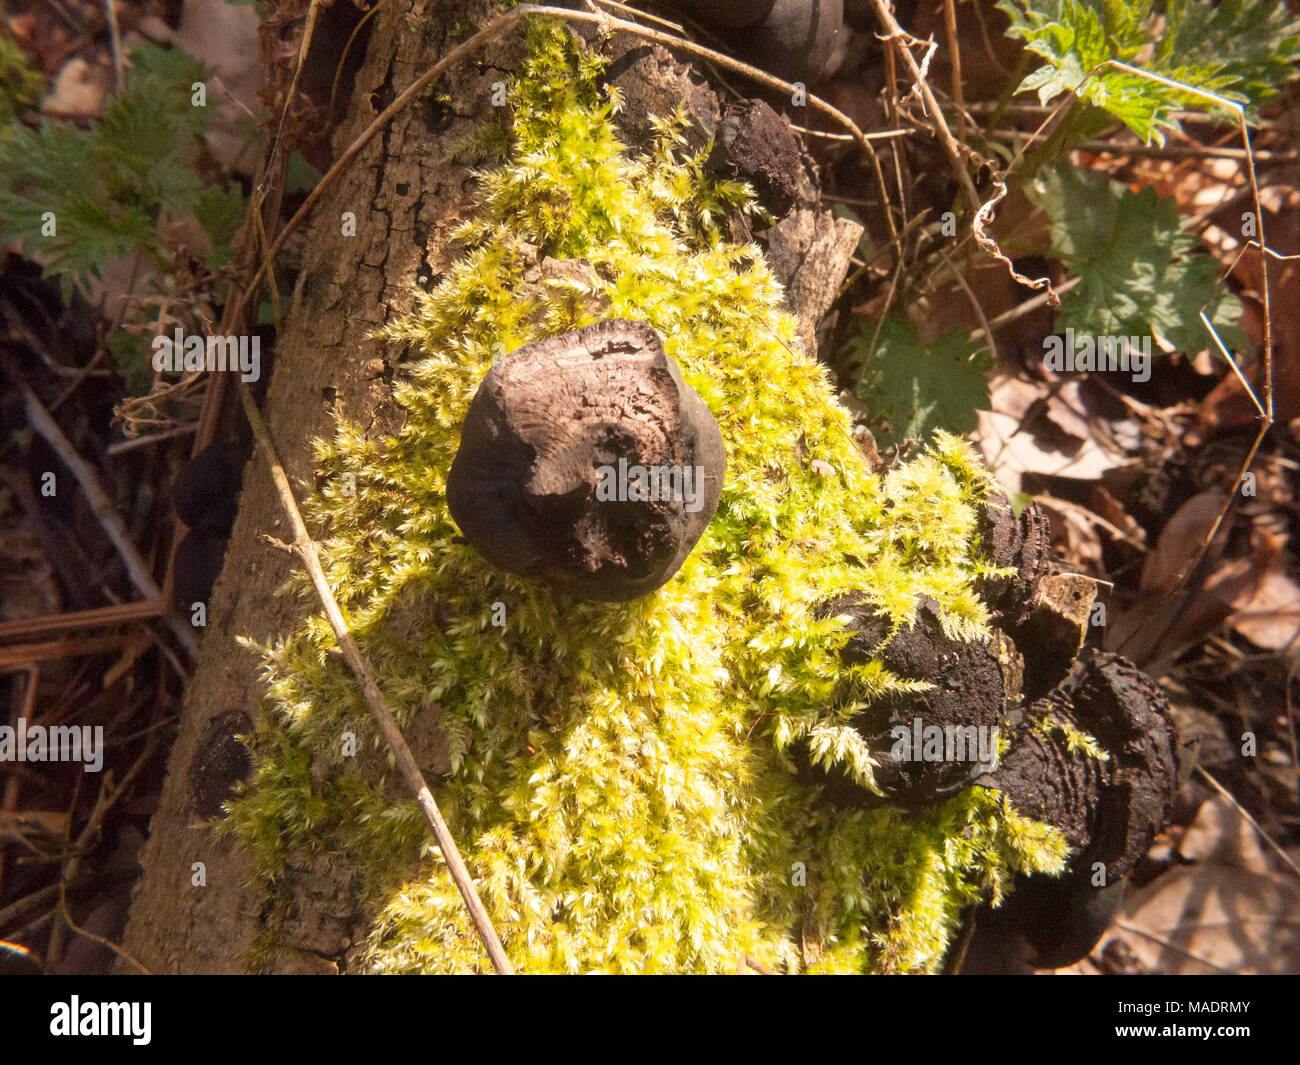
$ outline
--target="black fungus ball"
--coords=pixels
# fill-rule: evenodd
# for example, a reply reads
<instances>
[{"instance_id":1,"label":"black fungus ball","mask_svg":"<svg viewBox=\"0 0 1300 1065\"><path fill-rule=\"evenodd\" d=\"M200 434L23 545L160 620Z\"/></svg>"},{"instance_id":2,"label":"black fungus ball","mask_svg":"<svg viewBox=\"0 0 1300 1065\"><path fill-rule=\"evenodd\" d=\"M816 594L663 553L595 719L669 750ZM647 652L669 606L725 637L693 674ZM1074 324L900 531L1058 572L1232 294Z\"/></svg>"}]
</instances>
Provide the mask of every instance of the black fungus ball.
<instances>
[{"instance_id":1,"label":"black fungus ball","mask_svg":"<svg viewBox=\"0 0 1300 1065\"><path fill-rule=\"evenodd\" d=\"M677 571L711 520L720 499L726 464L722 435L710 411L664 351L659 335L647 323L613 320L520 347L491 368L471 402L447 482L448 509L467 540L489 563L585 599L621 602L653 592Z\"/></svg>"}]
</instances>

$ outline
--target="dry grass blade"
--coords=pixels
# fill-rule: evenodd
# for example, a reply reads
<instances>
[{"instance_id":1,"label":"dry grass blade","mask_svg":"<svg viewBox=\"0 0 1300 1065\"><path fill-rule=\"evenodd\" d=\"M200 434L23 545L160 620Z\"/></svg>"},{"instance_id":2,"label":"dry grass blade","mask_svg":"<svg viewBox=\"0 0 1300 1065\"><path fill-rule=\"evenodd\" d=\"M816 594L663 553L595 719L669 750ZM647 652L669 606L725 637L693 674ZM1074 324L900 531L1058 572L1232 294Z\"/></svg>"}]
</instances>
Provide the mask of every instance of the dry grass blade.
<instances>
[{"instance_id":1,"label":"dry grass blade","mask_svg":"<svg viewBox=\"0 0 1300 1065\"><path fill-rule=\"evenodd\" d=\"M160 616L164 613L163 601L155 599L140 601L105 607L0 623L0 640L79 628L94 627L146 620Z\"/></svg>"},{"instance_id":2,"label":"dry grass blade","mask_svg":"<svg viewBox=\"0 0 1300 1065\"><path fill-rule=\"evenodd\" d=\"M1269 835L1252 815L1212 776L1202 767L1198 766L1197 771L1217 792L1233 805L1240 815L1253 827L1259 832L1260 836L1275 852L1286 866L1300 878L1300 868L1278 843Z\"/></svg>"},{"instance_id":3,"label":"dry grass blade","mask_svg":"<svg viewBox=\"0 0 1300 1065\"><path fill-rule=\"evenodd\" d=\"M357 679L366 702L394 755L398 767L430 824L449 871L467 907L479 936L497 972L508 976L514 971L433 795L365 662L330 587L267 428L246 384L240 384L240 395L246 416L269 467L279 501L294 533L292 545L277 544L297 557L306 569L346 662Z\"/></svg>"}]
</instances>

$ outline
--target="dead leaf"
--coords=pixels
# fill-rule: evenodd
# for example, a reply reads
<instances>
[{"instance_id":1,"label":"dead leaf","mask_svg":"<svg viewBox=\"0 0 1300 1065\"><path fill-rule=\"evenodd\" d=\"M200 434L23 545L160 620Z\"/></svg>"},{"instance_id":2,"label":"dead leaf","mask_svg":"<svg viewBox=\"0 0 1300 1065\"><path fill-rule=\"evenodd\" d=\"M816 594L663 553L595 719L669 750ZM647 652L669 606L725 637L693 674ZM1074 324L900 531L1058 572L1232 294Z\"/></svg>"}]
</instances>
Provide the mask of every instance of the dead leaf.
<instances>
[{"instance_id":1,"label":"dead leaf","mask_svg":"<svg viewBox=\"0 0 1300 1065\"><path fill-rule=\"evenodd\" d=\"M181 22L176 33L176 42L191 54L202 58L206 67L214 73L226 91L209 84L209 106L215 108L215 114L209 119L206 138L210 151L224 169L249 168L253 164L247 153L247 137L238 127L241 111L227 98L227 93L255 112L259 107L258 94L264 79L258 35L259 18L253 6L236 6L220 0L186 0ZM297 54L297 43L286 44Z\"/></svg>"},{"instance_id":2,"label":"dead leaf","mask_svg":"<svg viewBox=\"0 0 1300 1065\"><path fill-rule=\"evenodd\" d=\"M1180 744L1195 744L1197 764L1207 768L1232 762L1241 756L1239 750L1230 740L1220 716L1198 706L1171 697L1170 704Z\"/></svg>"},{"instance_id":3,"label":"dead leaf","mask_svg":"<svg viewBox=\"0 0 1300 1065\"><path fill-rule=\"evenodd\" d=\"M20 812L0 811L0 838L6 838L25 843L37 838L59 839L67 832L69 814L61 811L30 811Z\"/></svg>"},{"instance_id":4,"label":"dead leaf","mask_svg":"<svg viewBox=\"0 0 1300 1065\"><path fill-rule=\"evenodd\" d=\"M1046 387L1008 375L996 375L990 382L991 411L978 411L978 442L986 460L1008 492L1014 494L1024 491L1022 476L1028 473L1057 476L1086 481L1097 480L1107 471L1126 464L1127 456L1101 448L1091 434L1081 438L1075 431L1087 429L1088 422L1057 396L1048 396Z\"/></svg>"},{"instance_id":5,"label":"dead leaf","mask_svg":"<svg viewBox=\"0 0 1300 1065\"><path fill-rule=\"evenodd\" d=\"M1097 947L1103 952L1111 940L1120 939L1146 969L1165 974L1279 974L1300 972L1300 887L1276 874L1267 876L1224 865L1207 863L1172 868L1127 900L1114 927Z\"/></svg>"},{"instance_id":6,"label":"dead leaf","mask_svg":"<svg viewBox=\"0 0 1300 1065\"><path fill-rule=\"evenodd\" d=\"M1147 540L1146 530L1127 512L1119 501L1103 485L1095 485L1091 491L1088 503L1090 510L1101 519L1109 523L1109 528L1104 526L1116 540L1125 542L1141 553L1146 550Z\"/></svg>"},{"instance_id":7,"label":"dead leaf","mask_svg":"<svg viewBox=\"0 0 1300 1065\"><path fill-rule=\"evenodd\" d=\"M1300 584L1274 568L1258 582L1248 602L1231 617L1229 624L1238 633L1259 647L1269 650L1283 650L1292 644L1300 630Z\"/></svg>"},{"instance_id":8,"label":"dead leaf","mask_svg":"<svg viewBox=\"0 0 1300 1065\"><path fill-rule=\"evenodd\" d=\"M1147 557L1144 563L1140 584L1141 592L1162 595L1174 589L1197 554L1227 498L1218 488L1195 495L1181 506L1169 520L1161 532L1155 548Z\"/></svg>"},{"instance_id":9,"label":"dead leaf","mask_svg":"<svg viewBox=\"0 0 1300 1065\"><path fill-rule=\"evenodd\" d=\"M100 67L93 67L81 57L73 57L66 62L59 71L50 90L41 103L41 111L46 114L65 118L96 118L100 116L114 77L113 72Z\"/></svg>"},{"instance_id":10,"label":"dead leaf","mask_svg":"<svg viewBox=\"0 0 1300 1065\"><path fill-rule=\"evenodd\" d=\"M1207 862L1234 867L1252 873L1267 875L1273 872L1272 865L1264 852L1258 832L1243 815L1239 809L1223 796L1216 796L1203 803L1193 823L1184 835L1179 847L1180 856L1191 862Z\"/></svg>"}]
</instances>

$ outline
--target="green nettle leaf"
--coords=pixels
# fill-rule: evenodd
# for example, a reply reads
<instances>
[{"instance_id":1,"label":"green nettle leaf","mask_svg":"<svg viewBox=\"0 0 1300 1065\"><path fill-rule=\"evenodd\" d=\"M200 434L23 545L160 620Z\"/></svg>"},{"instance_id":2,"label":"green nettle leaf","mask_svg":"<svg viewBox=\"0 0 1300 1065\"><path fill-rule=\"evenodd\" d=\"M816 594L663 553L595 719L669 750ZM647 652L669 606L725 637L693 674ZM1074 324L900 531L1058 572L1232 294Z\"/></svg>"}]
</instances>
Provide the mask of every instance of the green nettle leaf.
<instances>
[{"instance_id":1,"label":"green nettle leaf","mask_svg":"<svg viewBox=\"0 0 1300 1065\"><path fill-rule=\"evenodd\" d=\"M1043 208L1050 218L1052 249L1080 279L1079 285L1063 299L1058 328L1096 335L1160 335L1182 351L1195 353L1211 342L1198 315L1203 307L1227 347L1239 346L1245 339L1236 323L1242 312L1240 302L1217 281L1218 262L1210 255L1196 252L1197 238L1182 230L1174 198L1160 198L1151 187L1134 193L1100 173L1062 164L1045 168L1025 189L1031 200Z\"/></svg>"},{"instance_id":2,"label":"green nettle leaf","mask_svg":"<svg viewBox=\"0 0 1300 1065\"><path fill-rule=\"evenodd\" d=\"M320 171L307 161L300 151L294 151L290 155L288 160L285 181L285 190L286 195L298 193L310 193L320 181L322 176Z\"/></svg>"},{"instance_id":3,"label":"green nettle leaf","mask_svg":"<svg viewBox=\"0 0 1300 1065\"><path fill-rule=\"evenodd\" d=\"M204 79L204 65L182 51L144 43L131 52L132 67L124 90L110 101L101 122L88 131L44 121L36 131L17 125L0 143L0 236L9 241L21 239L27 252L44 254L48 273L60 273L65 292L101 273L105 261L140 251L160 265L167 260L162 236L179 216L192 212L208 232L214 250L212 266L223 262L243 197L220 188L203 189L195 167L207 116L206 108L191 106L192 85Z\"/></svg>"},{"instance_id":4,"label":"green nettle leaf","mask_svg":"<svg viewBox=\"0 0 1300 1065\"><path fill-rule=\"evenodd\" d=\"M1172 113L1181 109L1212 110L1215 105L1207 98L1112 67L1097 67L1115 59L1246 105L1249 114L1289 77L1291 65L1300 55L1300 20L1275 0L1167 0L1162 4L1142 0L1001 0L997 4L1011 19L1008 35L1024 40L1027 50L1047 61L1024 80L1017 91L1036 91L1043 105L1067 92L1117 118L1146 141L1164 142L1163 130L1180 128Z\"/></svg>"},{"instance_id":5,"label":"green nettle leaf","mask_svg":"<svg viewBox=\"0 0 1300 1065\"><path fill-rule=\"evenodd\" d=\"M1162 70L1210 69L1253 104L1275 95L1279 87L1292 76L1292 65L1300 55L1300 18L1290 12L1286 3L1269 0L1221 0L1216 4L1205 0L1168 0L1164 7L1166 24L1164 34L1157 38L1156 61ZM1172 73L1179 80L1191 80Z\"/></svg>"},{"instance_id":6,"label":"green nettle leaf","mask_svg":"<svg viewBox=\"0 0 1300 1065\"><path fill-rule=\"evenodd\" d=\"M232 242L235 234L246 218L246 201L242 191L236 184L229 187L210 185L203 190L193 205L193 212L201 227L209 236L212 246L207 258L207 265L214 269L226 264L232 258Z\"/></svg>"},{"instance_id":7,"label":"green nettle leaf","mask_svg":"<svg viewBox=\"0 0 1300 1065\"><path fill-rule=\"evenodd\" d=\"M153 374L151 365L152 345L146 337L117 328L108 338L108 345L119 373L123 377L127 393L140 394L147 390L152 381Z\"/></svg>"},{"instance_id":8,"label":"green nettle leaf","mask_svg":"<svg viewBox=\"0 0 1300 1065\"><path fill-rule=\"evenodd\" d=\"M987 409L989 400L987 373L994 367L991 357L962 331L947 332L927 347L920 343L914 326L906 320L888 317L881 326L873 355L869 350L876 323L867 322L851 343L864 364L857 374L856 395L871 409L881 445L888 445L909 437L923 439L938 428L960 435L977 426L976 410Z\"/></svg>"}]
</instances>

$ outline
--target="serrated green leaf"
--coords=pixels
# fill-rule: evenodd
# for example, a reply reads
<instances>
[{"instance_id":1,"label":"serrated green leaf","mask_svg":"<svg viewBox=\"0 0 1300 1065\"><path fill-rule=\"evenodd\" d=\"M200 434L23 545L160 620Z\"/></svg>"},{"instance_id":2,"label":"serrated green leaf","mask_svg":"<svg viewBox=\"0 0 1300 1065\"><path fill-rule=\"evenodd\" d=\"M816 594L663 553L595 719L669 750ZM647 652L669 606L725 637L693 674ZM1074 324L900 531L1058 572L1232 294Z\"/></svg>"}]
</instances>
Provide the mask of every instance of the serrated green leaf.
<instances>
[{"instance_id":1,"label":"serrated green leaf","mask_svg":"<svg viewBox=\"0 0 1300 1065\"><path fill-rule=\"evenodd\" d=\"M1058 327L1092 335L1149 335L1155 331L1185 353L1204 349L1210 341L1198 315L1203 306L1227 347L1239 346L1244 339L1236 323L1241 313L1240 302L1217 281L1217 261L1208 254L1196 252L1196 237L1182 230L1175 201L1147 188L1134 193L1101 173L1061 164L1043 169L1026 188L1027 196L1049 214L1052 249L1081 281L1063 300Z\"/></svg>"},{"instance_id":2,"label":"serrated green leaf","mask_svg":"<svg viewBox=\"0 0 1300 1065\"><path fill-rule=\"evenodd\" d=\"M1119 119L1145 141L1163 142L1165 130L1179 128L1173 112L1181 109L1214 110L1215 104L1204 97L1111 66L1096 68L1108 60L1117 60L1246 105L1249 114L1288 78L1292 64L1300 55L1300 20L1274 0L1168 0L1160 5L1148 0L999 0L998 5L1011 19L1008 35L1024 40L1027 50L1046 61L1026 77L1017 91L1035 91L1044 105L1068 92Z\"/></svg>"},{"instance_id":3,"label":"serrated green leaf","mask_svg":"<svg viewBox=\"0 0 1300 1065\"><path fill-rule=\"evenodd\" d=\"M869 353L875 323L867 322L852 344L864 364L857 374L856 396L870 408L877 439L886 446L908 437L924 439L937 428L959 435L977 427L977 409L987 409L989 399L987 374L993 367L992 359L962 331L947 332L927 347L920 343L914 326L906 320L889 318L882 322L874 353Z\"/></svg>"},{"instance_id":4,"label":"serrated green leaf","mask_svg":"<svg viewBox=\"0 0 1300 1065\"><path fill-rule=\"evenodd\" d=\"M162 235L177 216L193 211L209 229L214 249L223 252L233 231L234 195L218 189L203 191L195 166L208 111L191 103L192 85L204 79L203 64L182 51L144 43L131 51L131 68L124 90L109 101L103 120L87 131L44 121L36 131L16 125L0 143L0 232L6 240L21 240L27 253L43 252L49 274L58 273L65 290L101 273L107 261L139 251L159 265L167 261Z\"/></svg>"},{"instance_id":5,"label":"serrated green leaf","mask_svg":"<svg viewBox=\"0 0 1300 1065\"><path fill-rule=\"evenodd\" d=\"M211 240L211 251L207 258L209 268L217 268L230 261L232 254L232 242L235 234L246 218L246 198L238 186L224 187L212 185L203 190L194 205L194 215Z\"/></svg>"},{"instance_id":6,"label":"serrated green leaf","mask_svg":"<svg viewBox=\"0 0 1300 1065\"><path fill-rule=\"evenodd\" d=\"M285 194L308 193L314 189L321 179L321 172L307 161L300 151L295 151L290 154L286 169Z\"/></svg>"}]
</instances>

